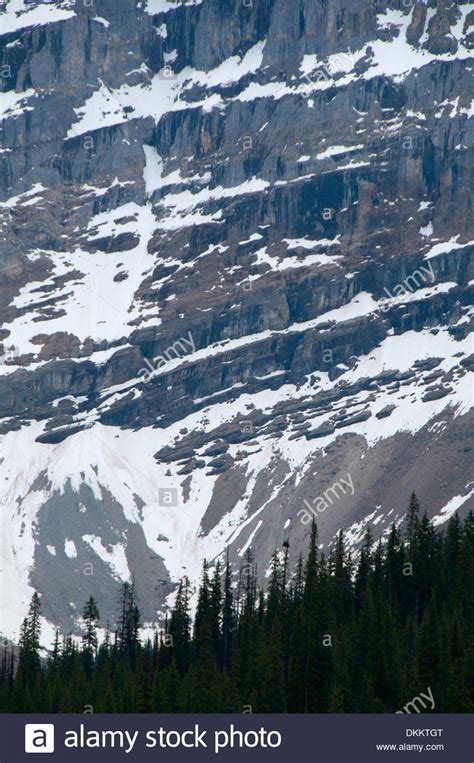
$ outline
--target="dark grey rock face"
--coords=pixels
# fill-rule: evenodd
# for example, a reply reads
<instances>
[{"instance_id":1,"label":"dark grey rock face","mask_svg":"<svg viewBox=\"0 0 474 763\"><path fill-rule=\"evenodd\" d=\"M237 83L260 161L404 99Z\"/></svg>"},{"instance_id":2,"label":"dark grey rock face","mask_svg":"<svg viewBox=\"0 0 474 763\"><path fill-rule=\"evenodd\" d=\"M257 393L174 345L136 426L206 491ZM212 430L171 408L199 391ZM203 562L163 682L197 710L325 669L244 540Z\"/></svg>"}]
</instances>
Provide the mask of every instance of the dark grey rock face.
<instances>
[{"instance_id":1,"label":"dark grey rock face","mask_svg":"<svg viewBox=\"0 0 474 763\"><path fill-rule=\"evenodd\" d=\"M413 45L418 43L424 31L427 17L427 5L423 2L419 1L414 5L412 18L407 30L406 38L409 43Z\"/></svg>"},{"instance_id":2,"label":"dark grey rock face","mask_svg":"<svg viewBox=\"0 0 474 763\"><path fill-rule=\"evenodd\" d=\"M119 581L135 576L145 620L157 621L178 578L187 573L196 582L203 557L214 561L228 549L236 566L250 543L254 547L262 580L273 552L289 536L292 561L306 544L307 518L316 515L325 549L341 526L355 551L368 522L382 539L392 521L398 521L413 488L440 524L455 508L466 511L473 501L468 472L469 411L472 405L472 303L474 238L472 225L473 3L452 1L350 0L195 0L184 3L159 0L5 4L0 14L0 105L2 120L0 161L0 515L2 519L2 585L19 585L19 607L6 604L4 632L15 634L33 586L42 592L45 617L64 628L74 628L85 597L93 592L103 600L103 618L112 622Z\"/></svg>"}]
</instances>

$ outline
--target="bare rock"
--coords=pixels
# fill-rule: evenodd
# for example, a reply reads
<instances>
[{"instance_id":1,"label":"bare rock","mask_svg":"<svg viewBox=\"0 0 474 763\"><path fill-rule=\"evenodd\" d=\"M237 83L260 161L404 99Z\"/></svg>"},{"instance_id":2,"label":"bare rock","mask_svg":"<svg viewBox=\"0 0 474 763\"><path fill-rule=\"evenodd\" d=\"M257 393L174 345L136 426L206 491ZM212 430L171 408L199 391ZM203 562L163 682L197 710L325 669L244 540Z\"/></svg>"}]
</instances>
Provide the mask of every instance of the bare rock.
<instances>
[{"instance_id":1,"label":"bare rock","mask_svg":"<svg viewBox=\"0 0 474 763\"><path fill-rule=\"evenodd\" d=\"M424 31L427 14L427 7L424 2L417 2L413 8L412 17L411 21L407 29L406 34L407 41L412 45L416 45L419 41Z\"/></svg>"}]
</instances>

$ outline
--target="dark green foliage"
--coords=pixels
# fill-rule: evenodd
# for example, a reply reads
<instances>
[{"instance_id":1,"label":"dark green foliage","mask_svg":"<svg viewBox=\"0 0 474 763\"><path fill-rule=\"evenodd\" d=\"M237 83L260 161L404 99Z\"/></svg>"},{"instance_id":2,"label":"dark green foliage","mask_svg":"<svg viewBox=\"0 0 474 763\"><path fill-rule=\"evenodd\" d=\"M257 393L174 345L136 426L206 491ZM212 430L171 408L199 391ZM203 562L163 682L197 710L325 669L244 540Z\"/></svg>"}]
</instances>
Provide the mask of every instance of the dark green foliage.
<instances>
[{"instance_id":1,"label":"dark green foliage","mask_svg":"<svg viewBox=\"0 0 474 763\"><path fill-rule=\"evenodd\" d=\"M0 710L4 712L120 712L124 713L235 712L273 712L368 713L395 712L430 687L435 703L434 712L474 712L474 518L471 512L462 523L456 515L450 519L444 532L436 532L426 513L422 515L416 494L412 494L403 533L393 524L384 545L374 543L369 527L354 566L340 532L327 556L319 553L316 523L311 526L307 559L291 560L288 540L273 555L266 594L258 590L256 565L249 549L235 577L227 558L223 571L218 563L212 570L205 561L192 624L190 613L192 591L186 577L179 585L173 609L161 629L143 644L140 640L140 615L134 584L122 584L114 639L107 628L104 643L98 648L99 607L91 595L83 610L84 631L81 645L69 635L57 634L47 659L40 643L40 598L35 594L24 622L18 649L5 646L0 654Z\"/></svg>"},{"instance_id":2,"label":"dark green foliage","mask_svg":"<svg viewBox=\"0 0 474 763\"><path fill-rule=\"evenodd\" d=\"M100 615L96 600L91 596L87 601L83 610L83 617L85 632L82 638L82 652L85 671L90 676L93 669L93 660L97 650L98 644L97 631L97 627ZM53 649L53 662L55 661L56 639Z\"/></svg>"},{"instance_id":3,"label":"dark green foliage","mask_svg":"<svg viewBox=\"0 0 474 763\"><path fill-rule=\"evenodd\" d=\"M130 584L126 581L121 587L119 605L119 611L118 628L116 634L116 644L119 652L129 661L132 666L135 666L138 651L140 642L139 636L140 624L140 614L137 601L134 583Z\"/></svg>"}]
</instances>

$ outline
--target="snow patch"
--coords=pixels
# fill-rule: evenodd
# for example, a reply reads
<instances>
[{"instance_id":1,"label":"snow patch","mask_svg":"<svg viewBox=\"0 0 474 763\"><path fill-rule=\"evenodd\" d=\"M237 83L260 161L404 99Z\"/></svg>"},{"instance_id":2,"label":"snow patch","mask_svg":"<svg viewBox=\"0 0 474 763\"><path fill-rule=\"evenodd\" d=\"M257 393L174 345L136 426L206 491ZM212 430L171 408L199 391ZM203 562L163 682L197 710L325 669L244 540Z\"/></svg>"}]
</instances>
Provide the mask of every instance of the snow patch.
<instances>
[{"instance_id":1,"label":"snow patch","mask_svg":"<svg viewBox=\"0 0 474 763\"><path fill-rule=\"evenodd\" d=\"M166 13L171 10L182 7L196 6L201 4L202 0L160 0L146 0L145 11L151 15L161 13Z\"/></svg>"},{"instance_id":2,"label":"snow patch","mask_svg":"<svg viewBox=\"0 0 474 763\"><path fill-rule=\"evenodd\" d=\"M0 36L14 32L28 27L53 23L63 21L76 15L74 11L70 9L75 3L71 0L64 2L47 3L47 0L33 7L25 0L9 0L6 10L6 12L0 13Z\"/></svg>"},{"instance_id":3,"label":"snow patch","mask_svg":"<svg viewBox=\"0 0 474 763\"><path fill-rule=\"evenodd\" d=\"M110 546L111 550L106 549L98 536L90 535L84 535L83 539L99 557L103 561L110 567L114 576L119 579L125 582L131 582L131 576L128 564L124 544L118 543Z\"/></svg>"},{"instance_id":4,"label":"snow patch","mask_svg":"<svg viewBox=\"0 0 474 763\"><path fill-rule=\"evenodd\" d=\"M64 551L66 555L67 556L71 559L77 558L77 550L74 541L67 539L65 542L64 547Z\"/></svg>"},{"instance_id":5,"label":"snow patch","mask_svg":"<svg viewBox=\"0 0 474 763\"><path fill-rule=\"evenodd\" d=\"M448 502L433 519L433 525L438 526L444 523L462 507L474 493L474 488L469 493L463 496L459 495L452 498Z\"/></svg>"},{"instance_id":6,"label":"snow patch","mask_svg":"<svg viewBox=\"0 0 474 763\"><path fill-rule=\"evenodd\" d=\"M0 116L2 119L20 116L23 112L33 110L33 106L29 104L25 105L26 102L37 95L34 89L30 88L22 92L18 93L14 91L0 92ZM1 15L0 17L0 24L1 22Z\"/></svg>"}]
</instances>

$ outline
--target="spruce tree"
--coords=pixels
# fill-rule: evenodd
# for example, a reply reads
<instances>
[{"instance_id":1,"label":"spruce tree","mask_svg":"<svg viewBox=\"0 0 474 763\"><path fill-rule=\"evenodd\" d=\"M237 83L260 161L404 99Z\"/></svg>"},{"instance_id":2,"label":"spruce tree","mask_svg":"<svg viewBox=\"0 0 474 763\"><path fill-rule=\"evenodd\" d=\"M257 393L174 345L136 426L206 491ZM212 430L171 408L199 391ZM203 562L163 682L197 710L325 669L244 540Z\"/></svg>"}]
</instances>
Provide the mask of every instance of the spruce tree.
<instances>
[{"instance_id":1,"label":"spruce tree","mask_svg":"<svg viewBox=\"0 0 474 763\"><path fill-rule=\"evenodd\" d=\"M97 632L97 628L100 617L100 614L97 603L93 596L90 596L84 606L83 613L83 618L85 631L82 638L83 650L86 651L95 656L98 644Z\"/></svg>"},{"instance_id":2,"label":"spruce tree","mask_svg":"<svg viewBox=\"0 0 474 763\"><path fill-rule=\"evenodd\" d=\"M134 581L133 583L124 582L121 587L119 602L118 625L116 633L116 637L117 647L120 653L125 656L132 667L136 661L138 649L140 645L140 639L139 635L140 627L140 613L137 600Z\"/></svg>"},{"instance_id":3,"label":"spruce tree","mask_svg":"<svg viewBox=\"0 0 474 763\"><path fill-rule=\"evenodd\" d=\"M226 565L225 569L222 611L222 624L221 647L220 651L221 657L221 664L228 670L233 656L234 648L234 643L235 623L236 617L234 609L234 598L232 588L232 579L231 570L228 553L227 554Z\"/></svg>"},{"instance_id":4,"label":"spruce tree","mask_svg":"<svg viewBox=\"0 0 474 763\"><path fill-rule=\"evenodd\" d=\"M174 662L181 676L186 672L189 666L191 649L191 621L189 611L189 582L187 578L184 578L179 585L174 607L171 614L169 630L172 640L172 646L169 652L169 660ZM172 704L175 702L174 696Z\"/></svg>"},{"instance_id":5,"label":"spruce tree","mask_svg":"<svg viewBox=\"0 0 474 763\"><path fill-rule=\"evenodd\" d=\"M418 516L421 508L419 500L414 490L411 495L405 519L405 527L406 537L410 546L412 545L417 531L419 520Z\"/></svg>"}]
</instances>

